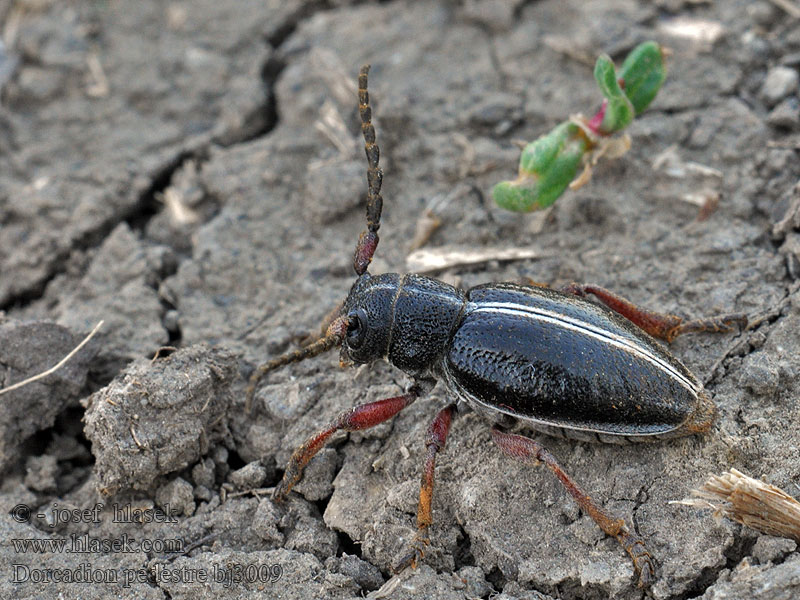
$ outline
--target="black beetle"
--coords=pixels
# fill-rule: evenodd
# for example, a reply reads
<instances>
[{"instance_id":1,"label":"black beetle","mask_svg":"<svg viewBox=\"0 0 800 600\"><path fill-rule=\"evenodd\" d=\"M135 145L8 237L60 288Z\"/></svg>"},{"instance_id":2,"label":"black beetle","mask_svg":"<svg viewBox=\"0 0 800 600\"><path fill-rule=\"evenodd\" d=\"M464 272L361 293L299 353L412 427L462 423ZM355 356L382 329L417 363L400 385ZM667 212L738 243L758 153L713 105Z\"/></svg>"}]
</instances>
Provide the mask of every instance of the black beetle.
<instances>
[{"instance_id":1,"label":"black beetle","mask_svg":"<svg viewBox=\"0 0 800 600\"><path fill-rule=\"evenodd\" d=\"M337 316L332 319L325 336L304 348L281 356L258 367L251 376L246 398L249 411L258 381L270 370L317 355L340 344L342 363L367 363L384 357L415 380L405 394L351 408L306 441L293 454L272 497L281 501L301 478L304 467L336 431L366 429L391 418L442 379L453 396L497 421L518 421L551 435L591 441L621 443L657 440L706 432L714 420L715 406L697 378L653 337L671 341L679 334L700 331L727 331L747 323L745 315L733 315L684 322L680 317L647 311L598 286L571 284L559 291L540 285L488 284L463 291L427 276L393 274L372 276L366 271L377 246L382 204L382 176L367 89L368 65L361 68L359 79L359 107L368 165L367 230L360 235L354 257L354 269L358 277ZM631 557L642 588L654 579L654 562L641 537L599 506L568 476L544 447L528 437L507 433L496 423L492 428L492 438L506 454L533 464L544 463L606 534L615 537ZM436 454L444 447L456 403L441 409L428 429L415 537L411 551L396 567L415 565L428 542ZM589 293L603 305L584 299Z\"/></svg>"}]
</instances>

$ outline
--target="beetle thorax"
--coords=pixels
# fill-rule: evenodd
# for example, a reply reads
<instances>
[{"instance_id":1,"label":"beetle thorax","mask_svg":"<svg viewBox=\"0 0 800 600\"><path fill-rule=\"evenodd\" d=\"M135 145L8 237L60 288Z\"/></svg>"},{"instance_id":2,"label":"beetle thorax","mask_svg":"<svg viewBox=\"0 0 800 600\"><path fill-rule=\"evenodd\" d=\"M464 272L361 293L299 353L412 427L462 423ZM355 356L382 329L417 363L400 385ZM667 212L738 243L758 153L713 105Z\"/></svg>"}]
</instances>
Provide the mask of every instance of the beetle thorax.
<instances>
[{"instance_id":1,"label":"beetle thorax","mask_svg":"<svg viewBox=\"0 0 800 600\"><path fill-rule=\"evenodd\" d=\"M451 335L459 320L465 304L465 297L462 291L434 279L417 275L382 274L374 277L364 273L355 283L343 307L343 314L348 318L348 331L342 346L342 358L356 363L367 363L380 358L387 358L394 365L413 376L429 373L438 366Z\"/></svg>"}]
</instances>

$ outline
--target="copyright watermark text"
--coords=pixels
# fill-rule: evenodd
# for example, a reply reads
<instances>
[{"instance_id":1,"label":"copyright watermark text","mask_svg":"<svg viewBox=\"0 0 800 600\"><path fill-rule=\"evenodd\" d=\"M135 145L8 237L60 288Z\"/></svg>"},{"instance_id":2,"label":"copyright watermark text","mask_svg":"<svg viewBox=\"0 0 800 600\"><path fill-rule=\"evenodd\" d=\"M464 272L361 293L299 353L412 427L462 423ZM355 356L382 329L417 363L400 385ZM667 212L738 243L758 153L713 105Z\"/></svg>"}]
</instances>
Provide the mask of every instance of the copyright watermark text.
<instances>
[{"instance_id":1,"label":"copyright watermark text","mask_svg":"<svg viewBox=\"0 0 800 600\"><path fill-rule=\"evenodd\" d=\"M283 567L279 564L250 564L228 563L221 565L216 564L209 568L193 568L185 566L172 566L157 564L153 570L144 568L134 569L107 569L93 568L87 561L74 568L38 568L20 564L13 564L11 583L70 583L119 584L126 589L135 584L151 584L153 578L159 583L203 584L210 583L222 584L226 588L248 584L261 583L276 583L283 575Z\"/></svg>"}]
</instances>

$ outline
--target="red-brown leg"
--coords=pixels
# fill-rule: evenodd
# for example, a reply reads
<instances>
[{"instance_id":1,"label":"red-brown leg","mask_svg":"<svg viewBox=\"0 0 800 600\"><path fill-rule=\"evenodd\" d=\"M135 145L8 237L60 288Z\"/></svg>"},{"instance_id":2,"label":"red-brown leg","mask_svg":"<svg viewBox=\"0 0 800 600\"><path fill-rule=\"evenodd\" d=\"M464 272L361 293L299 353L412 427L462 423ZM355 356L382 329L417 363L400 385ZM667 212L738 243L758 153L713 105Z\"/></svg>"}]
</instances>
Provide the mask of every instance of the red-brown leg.
<instances>
[{"instance_id":1,"label":"red-brown leg","mask_svg":"<svg viewBox=\"0 0 800 600\"><path fill-rule=\"evenodd\" d=\"M394 567L395 572L399 572L409 566L416 568L418 562L424 555L424 550L429 544L428 531L433 522L432 515L432 501L434 482L435 461L438 453L444 449L452 418L456 408L456 404L451 404L439 411L427 430L425 444L427 453L422 475L417 516L417 532L411 544L411 551L400 560Z\"/></svg>"},{"instance_id":2,"label":"red-brown leg","mask_svg":"<svg viewBox=\"0 0 800 600\"><path fill-rule=\"evenodd\" d=\"M747 316L743 314L735 314L685 321L679 316L655 312L638 306L608 290L599 286L572 283L563 287L561 291L581 297L591 294L611 309L629 320L652 336L670 342L680 335L692 332L713 332L722 333L731 331L735 328L745 328L748 322Z\"/></svg>"},{"instance_id":3,"label":"red-brown leg","mask_svg":"<svg viewBox=\"0 0 800 600\"><path fill-rule=\"evenodd\" d=\"M654 567L653 560L641 537L627 528L623 519L615 517L598 506L594 502L563 470L552 455L541 444L527 437L506 433L493 426L492 433L494 442L508 455L528 464L537 465L543 463L550 469L579 505L598 525L606 534L615 538L630 556L639 579L638 587L648 587L654 580Z\"/></svg>"},{"instance_id":4,"label":"red-brown leg","mask_svg":"<svg viewBox=\"0 0 800 600\"><path fill-rule=\"evenodd\" d=\"M339 430L354 431L370 428L390 419L403 409L415 401L425 390L422 385L415 383L406 394L395 397L372 402L357 406L340 414L334 421L309 438L299 447L295 450L288 463L282 480L275 489L272 496L275 501L282 501L302 476L303 470L308 463L327 442L332 435Z\"/></svg>"}]
</instances>

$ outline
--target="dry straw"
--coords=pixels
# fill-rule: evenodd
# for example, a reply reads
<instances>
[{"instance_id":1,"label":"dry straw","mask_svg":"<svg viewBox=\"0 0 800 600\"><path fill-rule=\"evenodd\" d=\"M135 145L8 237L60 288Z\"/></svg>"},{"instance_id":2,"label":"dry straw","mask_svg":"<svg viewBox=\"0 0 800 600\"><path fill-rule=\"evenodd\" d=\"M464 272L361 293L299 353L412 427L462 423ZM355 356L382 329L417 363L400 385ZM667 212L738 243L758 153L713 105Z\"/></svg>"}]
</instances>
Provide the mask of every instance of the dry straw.
<instances>
[{"instance_id":1,"label":"dry straw","mask_svg":"<svg viewBox=\"0 0 800 600\"><path fill-rule=\"evenodd\" d=\"M89 334L68 354L55 365L49 369L43 372L7 387L0 390L1 395L29 384L48 376L61 368L84 347L103 325L104 321L101 320Z\"/></svg>"},{"instance_id":2,"label":"dry straw","mask_svg":"<svg viewBox=\"0 0 800 600\"><path fill-rule=\"evenodd\" d=\"M694 497L677 502L684 505L713 509L715 518L726 517L763 533L792 539L800 543L800 502L780 489L748 476L735 469L720 476L712 475L699 490L691 490Z\"/></svg>"}]
</instances>

